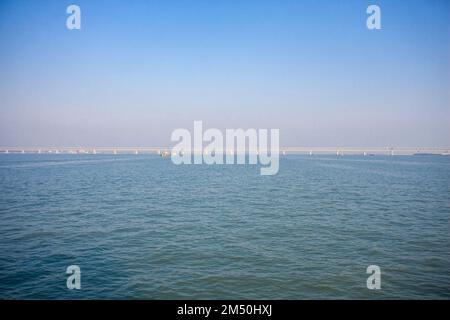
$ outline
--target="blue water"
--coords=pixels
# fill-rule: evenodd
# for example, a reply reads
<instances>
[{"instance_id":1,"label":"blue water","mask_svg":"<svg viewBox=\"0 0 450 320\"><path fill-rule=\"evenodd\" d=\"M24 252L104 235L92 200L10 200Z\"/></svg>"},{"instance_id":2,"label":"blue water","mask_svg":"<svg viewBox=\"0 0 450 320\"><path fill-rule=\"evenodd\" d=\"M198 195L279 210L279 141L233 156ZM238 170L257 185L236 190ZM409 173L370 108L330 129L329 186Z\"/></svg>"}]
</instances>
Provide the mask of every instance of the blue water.
<instances>
[{"instance_id":1,"label":"blue water","mask_svg":"<svg viewBox=\"0 0 450 320\"><path fill-rule=\"evenodd\" d=\"M286 156L281 159L279 174L275 176L260 176L258 166L228 165L173 165L170 160L151 155L94 155L2 154L0 161L0 298L53 299L117 298L128 299L201 299L275 299L338 298L383 299L450 298L450 157L442 156ZM81 290L69 290L66 286L66 267L77 264L81 269ZM369 290L366 286L366 267L377 264L381 269L381 290Z\"/></svg>"}]
</instances>

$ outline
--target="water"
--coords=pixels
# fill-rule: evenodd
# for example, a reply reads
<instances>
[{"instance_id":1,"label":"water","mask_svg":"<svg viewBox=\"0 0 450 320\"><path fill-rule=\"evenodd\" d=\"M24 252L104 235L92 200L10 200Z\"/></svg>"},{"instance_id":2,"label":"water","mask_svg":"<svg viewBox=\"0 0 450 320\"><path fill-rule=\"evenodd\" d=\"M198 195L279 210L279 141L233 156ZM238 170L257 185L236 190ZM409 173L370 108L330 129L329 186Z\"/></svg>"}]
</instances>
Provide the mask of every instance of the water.
<instances>
[{"instance_id":1,"label":"water","mask_svg":"<svg viewBox=\"0 0 450 320\"><path fill-rule=\"evenodd\" d=\"M381 299L450 298L450 157L440 156L287 156L282 158L278 176L259 176L259 166L242 166L173 165L170 160L151 155L92 155L2 154L0 161L0 298L53 299L117 298L128 299L215 299L222 298L275 299L338 298ZM67 290L65 269L70 265L80 265L82 290ZM366 268L373 264L378 265L382 271L381 290L368 290Z\"/></svg>"}]
</instances>

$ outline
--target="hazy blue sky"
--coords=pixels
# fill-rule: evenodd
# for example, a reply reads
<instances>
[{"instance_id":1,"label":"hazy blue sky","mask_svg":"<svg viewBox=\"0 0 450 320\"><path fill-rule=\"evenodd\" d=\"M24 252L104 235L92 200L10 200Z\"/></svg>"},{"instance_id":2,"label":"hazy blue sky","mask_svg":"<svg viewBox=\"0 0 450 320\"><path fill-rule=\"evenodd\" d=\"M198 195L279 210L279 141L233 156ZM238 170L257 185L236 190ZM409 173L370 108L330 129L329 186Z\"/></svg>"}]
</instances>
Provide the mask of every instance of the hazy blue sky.
<instances>
[{"instance_id":1,"label":"hazy blue sky","mask_svg":"<svg viewBox=\"0 0 450 320\"><path fill-rule=\"evenodd\" d=\"M132 1L65 0L43 1L1 0L0 5L0 145L7 146L152 146L169 144L171 131L178 127L192 128L194 120L203 120L206 127L231 128L280 128L281 145L288 146L450 146L450 107L449 102L450 74L450 0L397 1L329 1L238 0ZM82 30L66 30L66 7L71 4L80 5L82 13ZM382 15L382 30L368 30L366 9L369 4L379 4Z\"/></svg>"}]
</instances>

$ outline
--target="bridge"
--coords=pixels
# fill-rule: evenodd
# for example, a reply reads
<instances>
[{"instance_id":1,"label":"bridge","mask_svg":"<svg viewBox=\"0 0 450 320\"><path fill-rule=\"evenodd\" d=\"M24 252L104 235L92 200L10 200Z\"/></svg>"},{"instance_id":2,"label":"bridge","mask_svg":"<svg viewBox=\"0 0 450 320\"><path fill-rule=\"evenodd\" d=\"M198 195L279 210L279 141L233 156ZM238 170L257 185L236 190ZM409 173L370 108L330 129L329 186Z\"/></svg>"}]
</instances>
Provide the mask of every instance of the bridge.
<instances>
[{"instance_id":1,"label":"bridge","mask_svg":"<svg viewBox=\"0 0 450 320\"><path fill-rule=\"evenodd\" d=\"M424 154L437 154L450 155L450 147L366 147L368 148L360 147L280 147L280 153L284 155L289 154L307 154L312 155L319 154L354 155L358 154L363 155L401 155ZM164 146L160 147L0 147L0 152L5 154L14 153L57 154L61 153L66 154L147 154L151 153L156 154L169 153L172 147Z\"/></svg>"}]
</instances>

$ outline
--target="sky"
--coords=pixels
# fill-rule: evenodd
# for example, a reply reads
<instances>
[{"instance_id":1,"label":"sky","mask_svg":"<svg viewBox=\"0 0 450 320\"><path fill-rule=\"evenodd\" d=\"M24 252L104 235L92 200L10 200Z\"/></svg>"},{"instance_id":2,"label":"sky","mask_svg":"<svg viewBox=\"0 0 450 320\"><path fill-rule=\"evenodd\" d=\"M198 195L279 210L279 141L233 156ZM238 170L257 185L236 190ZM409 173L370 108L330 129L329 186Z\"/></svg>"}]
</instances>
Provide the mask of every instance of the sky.
<instances>
[{"instance_id":1,"label":"sky","mask_svg":"<svg viewBox=\"0 0 450 320\"><path fill-rule=\"evenodd\" d=\"M450 0L379 1L349 0L193 0L175 1L27 0L0 0L0 147L133 146L169 146L171 132L177 128L193 129L193 120L202 120L204 128L280 129L280 144L284 146L403 147L450 146ZM66 29L66 7L76 3L81 9L81 30ZM372 3L381 8L381 31L366 28L367 8Z\"/></svg>"}]
</instances>

